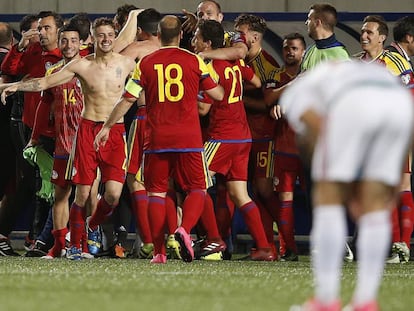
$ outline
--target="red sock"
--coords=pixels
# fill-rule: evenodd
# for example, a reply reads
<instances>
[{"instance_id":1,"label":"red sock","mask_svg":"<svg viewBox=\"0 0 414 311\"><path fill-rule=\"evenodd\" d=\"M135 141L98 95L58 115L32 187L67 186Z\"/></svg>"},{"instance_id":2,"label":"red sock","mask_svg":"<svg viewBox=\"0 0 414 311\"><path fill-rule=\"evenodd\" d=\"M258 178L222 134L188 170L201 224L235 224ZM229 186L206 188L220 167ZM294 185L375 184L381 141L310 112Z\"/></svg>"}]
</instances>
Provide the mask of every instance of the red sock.
<instances>
[{"instance_id":1,"label":"red sock","mask_svg":"<svg viewBox=\"0 0 414 311\"><path fill-rule=\"evenodd\" d=\"M217 225L216 218L214 211L214 205L211 196L207 193L205 197L205 202L203 211L201 217L201 221L207 233L207 236L208 240L212 241L221 240L221 239Z\"/></svg>"},{"instance_id":2,"label":"red sock","mask_svg":"<svg viewBox=\"0 0 414 311\"><path fill-rule=\"evenodd\" d=\"M65 239L68 230L65 226L64 228L55 230L52 230L52 234L54 238L54 243L53 247L49 250L49 254L53 257L58 258L61 256L61 251L66 248L65 247L66 242Z\"/></svg>"},{"instance_id":3,"label":"red sock","mask_svg":"<svg viewBox=\"0 0 414 311\"><path fill-rule=\"evenodd\" d=\"M296 253L297 253L297 249L294 237L294 220L293 205L293 201L280 201L279 214L278 227L279 233L283 236L283 240L286 244L286 248L287 248Z\"/></svg>"},{"instance_id":4,"label":"red sock","mask_svg":"<svg viewBox=\"0 0 414 311\"><path fill-rule=\"evenodd\" d=\"M168 190L165 203L166 205L166 217L168 232L169 235L174 233L177 228L178 224L177 214L176 201L176 194L174 190Z\"/></svg>"},{"instance_id":5,"label":"red sock","mask_svg":"<svg viewBox=\"0 0 414 311\"><path fill-rule=\"evenodd\" d=\"M267 208L262 205L260 201L255 201L257 202L257 206L259 210L262 223L268 244L270 245L274 243L273 221L273 219Z\"/></svg>"},{"instance_id":6,"label":"red sock","mask_svg":"<svg viewBox=\"0 0 414 311\"><path fill-rule=\"evenodd\" d=\"M77 204L73 203L70 209L69 222L71 234L70 237L70 246L74 246L80 250L81 246L82 232L84 231L85 223L85 222L82 216L84 208L77 205Z\"/></svg>"},{"instance_id":7,"label":"red sock","mask_svg":"<svg viewBox=\"0 0 414 311\"><path fill-rule=\"evenodd\" d=\"M161 254L165 255L166 253L164 242L164 236L166 221L166 215L165 198L160 197L156 196L148 196L148 215L151 232L152 239L154 246L154 255Z\"/></svg>"},{"instance_id":8,"label":"red sock","mask_svg":"<svg viewBox=\"0 0 414 311\"><path fill-rule=\"evenodd\" d=\"M234 203L230 199L227 191L225 187L217 187L216 200L216 206L215 213L217 225L221 236L223 239L231 235L231 231L232 219L234 212Z\"/></svg>"},{"instance_id":9,"label":"red sock","mask_svg":"<svg viewBox=\"0 0 414 311\"><path fill-rule=\"evenodd\" d=\"M93 229L91 230L96 230L98 226L111 216L116 206L109 205L104 198L103 196L98 202L96 210L90 219L89 224L89 228Z\"/></svg>"},{"instance_id":10,"label":"red sock","mask_svg":"<svg viewBox=\"0 0 414 311\"><path fill-rule=\"evenodd\" d=\"M187 233L190 233L192 229L198 221L203 211L205 199L205 191L201 190L194 190L189 192L188 192L182 206L183 212L182 222L181 226L184 228Z\"/></svg>"},{"instance_id":11,"label":"red sock","mask_svg":"<svg viewBox=\"0 0 414 311\"><path fill-rule=\"evenodd\" d=\"M256 205L253 201L251 201L240 207L243 218L247 226L249 231L256 243L257 248L266 248L270 247L267 241L266 237L260 217L259 211Z\"/></svg>"},{"instance_id":12,"label":"red sock","mask_svg":"<svg viewBox=\"0 0 414 311\"><path fill-rule=\"evenodd\" d=\"M409 248L410 246L411 236L413 231L414 213L414 204L412 195L411 191L405 191L400 193L400 203L399 207L400 227L401 241L406 243Z\"/></svg>"},{"instance_id":13,"label":"red sock","mask_svg":"<svg viewBox=\"0 0 414 311\"><path fill-rule=\"evenodd\" d=\"M152 241L150 227L148 217L148 198L146 190L141 190L131 193L131 199L132 205L135 217L137 229L140 235L141 239L143 243L151 243Z\"/></svg>"},{"instance_id":14,"label":"red sock","mask_svg":"<svg viewBox=\"0 0 414 311\"><path fill-rule=\"evenodd\" d=\"M401 238L400 229L398 207L394 207L391 214L392 226L392 241L393 243L398 242L400 242L400 236Z\"/></svg>"}]
</instances>

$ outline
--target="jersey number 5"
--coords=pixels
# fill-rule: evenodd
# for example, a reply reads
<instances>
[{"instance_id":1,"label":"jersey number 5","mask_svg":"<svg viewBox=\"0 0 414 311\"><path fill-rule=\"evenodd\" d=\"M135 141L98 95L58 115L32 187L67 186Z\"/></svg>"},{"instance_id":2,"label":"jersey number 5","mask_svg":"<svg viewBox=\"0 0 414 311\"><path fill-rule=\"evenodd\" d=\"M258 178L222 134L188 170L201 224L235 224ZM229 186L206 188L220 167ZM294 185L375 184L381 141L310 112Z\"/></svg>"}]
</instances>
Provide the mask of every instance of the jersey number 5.
<instances>
[{"instance_id":1,"label":"jersey number 5","mask_svg":"<svg viewBox=\"0 0 414 311\"><path fill-rule=\"evenodd\" d=\"M158 81L158 92L159 102L165 102L167 98L168 102L177 102L181 100L184 94L184 86L182 82L183 72L182 67L177 64L174 63L166 65L165 69L163 64L155 64L154 67L157 73ZM176 95L172 95L172 88L175 84L174 90L176 93Z\"/></svg>"}]
</instances>

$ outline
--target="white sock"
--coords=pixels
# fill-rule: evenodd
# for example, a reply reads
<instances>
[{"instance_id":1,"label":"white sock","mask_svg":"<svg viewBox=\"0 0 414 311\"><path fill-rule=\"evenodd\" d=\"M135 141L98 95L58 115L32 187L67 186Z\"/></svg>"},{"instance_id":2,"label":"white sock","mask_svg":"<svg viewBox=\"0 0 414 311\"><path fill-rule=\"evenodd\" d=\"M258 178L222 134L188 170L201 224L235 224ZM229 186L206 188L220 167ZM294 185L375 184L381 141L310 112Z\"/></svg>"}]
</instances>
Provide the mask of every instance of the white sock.
<instances>
[{"instance_id":1,"label":"white sock","mask_svg":"<svg viewBox=\"0 0 414 311\"><path fill-rule=\"evenodd\" d=\"M316 288L315 289L316 299L324 304L328 304L338 299L339 294L341 269L346 239L346 219L344 206L338 205L325 205L315 207L313 211L313 225L311 233L312 262Z\"/></svg>"},{"instance_id":2,"label":"white sock","mask_svg":"<svg viewBox=\"0 0 414 311\"><path fill-rule=\"evenodd\" d=\"M385 210L368 213L362 216L359 221L358 226L357 250L358 254L358 270L356 287L353 298L354 305L360 305L376 299L383 272L385 262L391 239L391 227L390 212Z\"/></svg>"}]
</instances>

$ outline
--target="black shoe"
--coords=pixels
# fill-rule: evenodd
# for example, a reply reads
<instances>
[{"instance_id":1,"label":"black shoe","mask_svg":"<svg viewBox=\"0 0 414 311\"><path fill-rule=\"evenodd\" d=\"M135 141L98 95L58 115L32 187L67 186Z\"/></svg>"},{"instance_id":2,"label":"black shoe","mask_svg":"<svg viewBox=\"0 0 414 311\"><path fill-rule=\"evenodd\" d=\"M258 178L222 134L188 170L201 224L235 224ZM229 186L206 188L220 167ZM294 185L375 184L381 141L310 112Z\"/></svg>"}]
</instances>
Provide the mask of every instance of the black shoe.
<instances>
[{"instance_id":1,"label":"black shoe","mask_svg":"<svg viewBox=\"0 0 414 311\"><path fill-rule=\"evenodd\" d=\"M10 243L9 239L5 238L0 238L0 256L12 256L16 257L21 255L17 253L13 250L13 249Z\"/></svg>"},{"instance_id":2,"label":"black shoe","mask_svg":"<svg viewBox=\"0 0 414 311\"><path fill-rule=\"evenodd\" d=\"M47 255L49 249L46 244L46 243L40 240L36 240L34 247L30 250L26 252L25 257L42 257Z\"/></svg>"},{"instance_id":3,"label":"black shoe","mask_svg":"<svg viewBox=\"0 0 414 311\"><path fill-rule=\"evenodd\" d=\"M287 261L294 261L294 262L298 261L298 255L292 251L288 249L287 249L285 253L280 257L280 261L286 262Z\"/></svg>"}]
</instances>

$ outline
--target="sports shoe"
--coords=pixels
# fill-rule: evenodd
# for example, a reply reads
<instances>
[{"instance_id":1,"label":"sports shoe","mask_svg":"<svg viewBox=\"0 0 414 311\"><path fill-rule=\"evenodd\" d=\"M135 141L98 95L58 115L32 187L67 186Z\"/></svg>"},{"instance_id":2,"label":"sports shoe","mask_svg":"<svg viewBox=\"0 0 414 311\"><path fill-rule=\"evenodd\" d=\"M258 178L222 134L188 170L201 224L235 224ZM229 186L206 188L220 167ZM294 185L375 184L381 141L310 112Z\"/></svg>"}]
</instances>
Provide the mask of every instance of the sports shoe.
<instances>
[{"instance_id":1,"label":"sports shoe","mask_svg":"<svg viewBox=\"0 0 414 311\"><path fill-rule=\"evenodd\" d=\"M200 258L201 260L212 261L219 261L223 260L223 255L221 251L219 252L213 253L211 254Z\"/></svg>"},{"instance_id":2,"label":"sports shoe","mask_svg":"<svg viewBox=\"0 0 414 311\"><path fill-rule=\"evenodd\" d=\"M167 258L172 259L181 259L180 250L180 245L175 239L174 235L172 234L168 236L166 244Z\"/></svg>"},{"instance_id":3,"label":"sports shoe","mask_svg":"<svg viewBox=\"0 0 414 311\"><path fill-rule=\"evenodd\" d=\"M226 245L223 240L219 239L221 240L215 241L209 241L207 240L205 244L202 248L200 253L200 257L205 257L212 254L221 252L225 250L226 249Z\"/></svg>"},{"instance_id":4,"label":"sports shoe","mask_svg":"<svg viewBox=\"0 0 414 311\"><path fill-rule=\"evenodd\" d=\"M288 248L282 256L281 254L280 261L285 262L287 261L296 262L298 261L298 255L294 252L289 249Z\"/></svg>"},{"instance_id":5,"label":"sports shoe","mask_svg":"<svg viewBox=\"0 0 414 311\"><path fill-rule=\"evenodd\" d=\"M91 254L87 252L81 252L81 258L84 259L94 259L95 257Z\"/></svg>"},{"instance_id":6,"label":"sports shoe","mask_svg":"<svg viewBox=\"0 0 414 311\"><path fill-rule=\"evenodd\" d=\"M291 306L289 310L292 311L341 311L341 305L339 300L333 302L327 305L325 305L321 304L318 300L314 299L311 299L307 301L302 305L297 305Z\"/></svg>"},{"instance_id":7,"label":"sports shoe","mask_svg":"<svg viewBox=\"0 0 414 311\"><path fill-rule=\"evenodd\" d=\"M118 244L115 244L114 249L114 257L117 258L126 258L125 249L120 243L116 243Z\"/></svg>"},{"instance_id":8,"label":"sports shoe","mask_svg":"<svg viewBox=\"0 0 414 311\"><path fill-rule=\"evenodd\" d=\"M396 242L398 243L393 243L393 248L392 246L393 251L397 252L400 258L400 262L403 263L407 263L410 259L410 250L406 244L405 242Z\"/></svg>"},{"instance_id":9,"label":"sports shoe","mask_svg":"<svg viewBox=\"0 0 414 311\"><path fill-rule=\"evenodd\" d=\"M392 251L390 256L386 259L386 263L389 264L399 264L400 262L400 257L398 253L393 251Z\"/></svg>"},{"instance_id":10,"label":"sports shoe","mask_svg":"<svg viewBox=\"0 0 414 311\"><path fill-rule=\"evenodd\" d=\"M348 243L345 243L345 250L344 261L347 262L353 262L354 258L354 255Z\"/></svg>"},{"instance_id":11,"label":"sports shoe","mask_svg":"<svg viewBox=\"0 0 414 311\"><path fill-rule=\"evenodd\" d=\"M24 245L24 249L27 251L29 251L34 248L35 242L36 241L29 238L31 237L27 236L26 235Z\"/></svg>"},{"instance_id":12,"label":"sports shoe","mask_svg":"<svg viewBox=\"0 0 414 311\"><path fill-rule=\"evenodd\" d=\"M69 248L66 253L66 258L70 259L71 260L80 260L82 259L81 252L82 254L81 249L79 249L74 246L73 246Z\"/></svg>"},{"instance_id":13,"label":"sports shoe","mask_svg":"<svg viewBox=\"0 0 414 311\"><path fill-rule=\"evenodd\" d=\"M49 249L46 244L46 243L40 240L36 240L36 241L33 248L30 250L26 252L25 257L42 257L47 255L49 250Z\"/></svg>"},{"instance_id":14,"label":"sports shoe","mask_svg":"<svg viewBox=\"0 0 414 311\"><path fill-rule=\"evenodd\" d=\"M187 233L183 227L178 227L175 232L175 236L176 242L177 240L180 245L180 255L184 262L189 262L193 261L194 257L194 251L192 247L192 243L190 235Z\"/></svg>"},{"instance_id":15,"label":"sports shoe","mask_svg":"<svg viewBox=\"0 0 414 311\"><path fill-rule=\"evenodd\" d=\"M48 254L39 258L47 260L52 260L56 258L51 255Z\"/></svg>"},{"instance_id":16,"label":"sports shoe","mask_svg":"<svg viewBox=\"0 0 414 311\"><path fill-rule=\"evenodd\" d=\"M151 259L150 263L155 264L166 264L167 260L167 256L163 254L158 254L154 256L153 259Z\"/></svg>"},{"instance_id":17,"label":"sports shoe","mask_svg":"<svg viewBox=\"0 0 414 311\"><path fill-rule=\"evenodd\" d=\"M377 302L375 301L370 301L370 302L357 306L350 304L344 307L343 310L344 311L377 311L379 310L379 306Z\"/></svg>"},{"instance_id":18,"label":"sports shoe","mask_svg":"<svg viewBox=\"0 0 414 311\"><path fill-rule=\"evenodd\" d=\"M154 246L153 243L144 243L140 248L138 256L138 258L145 259L149 259L153 257Z\"/></svg>"},{"instance_id":19,"label":"sports shoe","mask_svg":"<svg viewBox=\"0 0 414 311\"><path fill-rule=\"evenodd\" d=\"M102 238L101 234L99 230L99 226L94 230L92 230L89 226L90 217L88 217L86 221L87 239L88 249L90 254L95 255L99 253L101 246Z\"/></svg>"},{"instance_id":20,"label":"sports shoe","mask_svg":"<svg viewBox=\"0 0 414 311\"><path fill-rule=\"evenodd\" d=\"M16 257L21 255L16 252L14 251L10 243L10 240L7 238L0 238L0 256L12 256Z\"/></svg>"},{"instance_id":21,"label":"sports shoe","mask_svg":"<svg viewBox=\"0 0 414 311\"><path fill-rule=\"evenodd\" d=\"M257 261L275 261L276 259L274 254L271 248L270 247L268 248L262 248L252 249L249 258L250 256L250 260Z\"/></svg>"}]
</instances>

